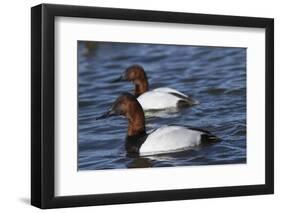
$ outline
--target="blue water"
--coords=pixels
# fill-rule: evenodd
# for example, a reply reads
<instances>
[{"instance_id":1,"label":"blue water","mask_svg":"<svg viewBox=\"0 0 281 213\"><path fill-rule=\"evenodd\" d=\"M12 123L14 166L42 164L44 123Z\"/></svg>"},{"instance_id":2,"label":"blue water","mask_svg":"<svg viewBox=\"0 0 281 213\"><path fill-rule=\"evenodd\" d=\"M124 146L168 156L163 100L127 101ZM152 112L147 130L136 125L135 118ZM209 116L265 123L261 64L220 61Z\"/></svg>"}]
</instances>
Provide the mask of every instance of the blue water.
<instances>
[{"instance_id":1,"label":"blue water","mask_svg":"<svg viewBox=\"0 0 281 213\"><path fill-rule=\"evenodd\" d=\"M78 63L79 109L78 122L79 126L78 141L78 170L154 167L226 164L246 163L246 48L209 47L168 45L122 43L80 42L78 44ZM94 120L109 108L112 103L122 92L133 91L133 86L130 82L110 83L116 78L131 64L141 64L147 72L150 88L165 87L171 87L189 95L200 101L200 105L173 112L163 112L157 116L149 114L146 123L147 131L166 124L172 124L185 125L202 128L210 131L222 139L220 143L208 146L200 146L190 150L174 153L143 157L127 157L124 145L127 127L127 121L121 117L112 117L105 120Z\"/></svg>"}]
</instances>

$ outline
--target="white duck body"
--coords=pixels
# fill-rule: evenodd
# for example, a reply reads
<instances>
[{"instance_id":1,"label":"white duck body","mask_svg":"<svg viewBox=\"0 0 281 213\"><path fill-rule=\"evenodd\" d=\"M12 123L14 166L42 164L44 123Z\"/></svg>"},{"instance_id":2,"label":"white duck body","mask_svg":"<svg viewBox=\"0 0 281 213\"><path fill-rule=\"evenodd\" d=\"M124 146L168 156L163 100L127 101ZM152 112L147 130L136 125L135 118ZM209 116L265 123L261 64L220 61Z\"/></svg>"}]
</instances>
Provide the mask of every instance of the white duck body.
<instances>
[{"instance_id":1,"label":"white duck body","mask_svg":"<svg viewBox=\"0 0 281 213\"><path fill-rule=\"evenodd\" d=\"M188 96L174 89L166 87L161 87L163 88L158 88L144 93L137 98L138 102L142 105L143 110L159 110L169 108L173 108L178 107L178 103L181 101L190 101L193 105L199 103L196 101L192 102L193 100Z\"/></svg>"},{"instance_id":2,"label":"white duck body","mask_svg":"<svg viewBox=\"0 0 281 213\"><path fill-rule=\"evenodd\" d=\"M200 145L201 141L201 135L206 133L196 130L188 129L187 127L177 126L164 126L150 133L142 145L139 151L140 155L149 155L154 154L174 152L187 149L196 146Z\"/></svg>"}]
</instances>

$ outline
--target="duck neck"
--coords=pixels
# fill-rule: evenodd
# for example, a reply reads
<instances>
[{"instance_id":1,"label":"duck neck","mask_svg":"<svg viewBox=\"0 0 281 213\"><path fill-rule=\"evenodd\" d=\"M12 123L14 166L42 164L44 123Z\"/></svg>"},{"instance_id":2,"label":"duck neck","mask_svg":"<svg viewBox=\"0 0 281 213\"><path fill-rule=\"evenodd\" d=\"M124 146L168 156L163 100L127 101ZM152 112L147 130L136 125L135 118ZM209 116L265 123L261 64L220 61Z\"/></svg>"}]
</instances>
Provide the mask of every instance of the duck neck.
<instances>
[{"instance_id":1,"label":"duck neck","mask_svg":"<svg viewBox=\"0 0 281 213\"><path fill-rule=\"evenodd\" d=\"M135 136L146 133L145 126L145 120L144 113L139 103L136 103L136 106L135 106L130 109L134 109L128 113L126 117L128 118L128 129L127 136Z\"/></svg>"},{"instance_id":2,"label":"duck neck","mask_svg":"<svg viewBox=\"0 0 281 213\"><path fill-rule=\"evenodd\" d=\"M135 81L135 96L138 97L142 94L148 91L149 89L149 87L148 82L146 78L143 79Z\"/></svg>"}]
</instances>

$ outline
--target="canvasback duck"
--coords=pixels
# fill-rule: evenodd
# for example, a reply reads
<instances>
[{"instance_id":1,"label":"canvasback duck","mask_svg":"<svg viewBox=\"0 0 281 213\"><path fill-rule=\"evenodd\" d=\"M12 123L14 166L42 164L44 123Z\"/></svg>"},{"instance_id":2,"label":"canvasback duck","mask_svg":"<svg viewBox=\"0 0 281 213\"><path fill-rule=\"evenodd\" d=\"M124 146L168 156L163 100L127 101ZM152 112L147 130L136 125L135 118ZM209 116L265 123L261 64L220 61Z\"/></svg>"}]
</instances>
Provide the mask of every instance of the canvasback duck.
<instances>
[{"instance_id":1,"label":"canvasback duck","mask_svg":"<svg viewBox=\"0 0 281 213\"><path fill-rule=\"evenodd\" d=\"M128 126L125 146L127 153L131 154L148 155L163 153L168 153L172 152L181 151L192 147L197 146L203 143L205 144L217 142L220 140L215 136L207 131L195 128L191 128L183 126L164 126L157 129L149 133L146 132L144 111L135 96L129 93L125 93L119 96L108 111L101 116L95 119L101 119L116 115L121 115L126 117L128 121Z\"/></svg>"},{"instance_id":2,"label":"canvasback duck","mask_svg":"<svg viewBox=\"0 0 281 213\"><path fill-rule=\"evenodd\" d=\"M132 65L126 69L119 79L119 80L124 80L134 82L135 86L134 94L137 98L143 109L144 110L161 110L169 108L189 107L194 105L199 104L199 102L184 94L174 89L166 87L157 88L149 91L149 86L147 76L142 66L138 65Z\"/></svg>"}]
</instances>

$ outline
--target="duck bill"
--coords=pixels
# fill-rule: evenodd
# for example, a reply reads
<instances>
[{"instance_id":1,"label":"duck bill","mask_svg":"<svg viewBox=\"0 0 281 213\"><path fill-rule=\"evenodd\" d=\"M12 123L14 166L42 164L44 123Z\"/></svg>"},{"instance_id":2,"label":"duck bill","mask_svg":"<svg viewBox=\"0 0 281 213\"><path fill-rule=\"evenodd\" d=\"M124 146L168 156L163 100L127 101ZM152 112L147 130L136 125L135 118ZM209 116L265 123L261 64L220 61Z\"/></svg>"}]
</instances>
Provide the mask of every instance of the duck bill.
<instances>
[{"instance_id":1,"label":"duck bill","mask_svg":"<svg viewBox=\"0 0 281 213\"><path fill-rule=\"evenodd\" d=\"M111 83L115 83L123 81L126 81L125 75L123 74L121 75L117 78L111 81Z\"/></svg>"},{"instance_id":2,"label":"duck bill","mask_svg":"<svg viewBox=\"0 0 281 213\"><path fill-rule=\"evenodd\" d=\"M111 81L111 83L115 83L119 82L124 81L123 77L121 76Z\"/></svg>"},{"instance_id":3,"label":"duck bill","mask_svg":"<svg viewBox=\"0 0 281 213\"><path fill-rule=\"evenodd\" d=\"M100 116L95 119L98 120L99 120L107 118L114 115L114 114L115 113L110 110L106 112Z\"/></svg>"}]
</instances>

